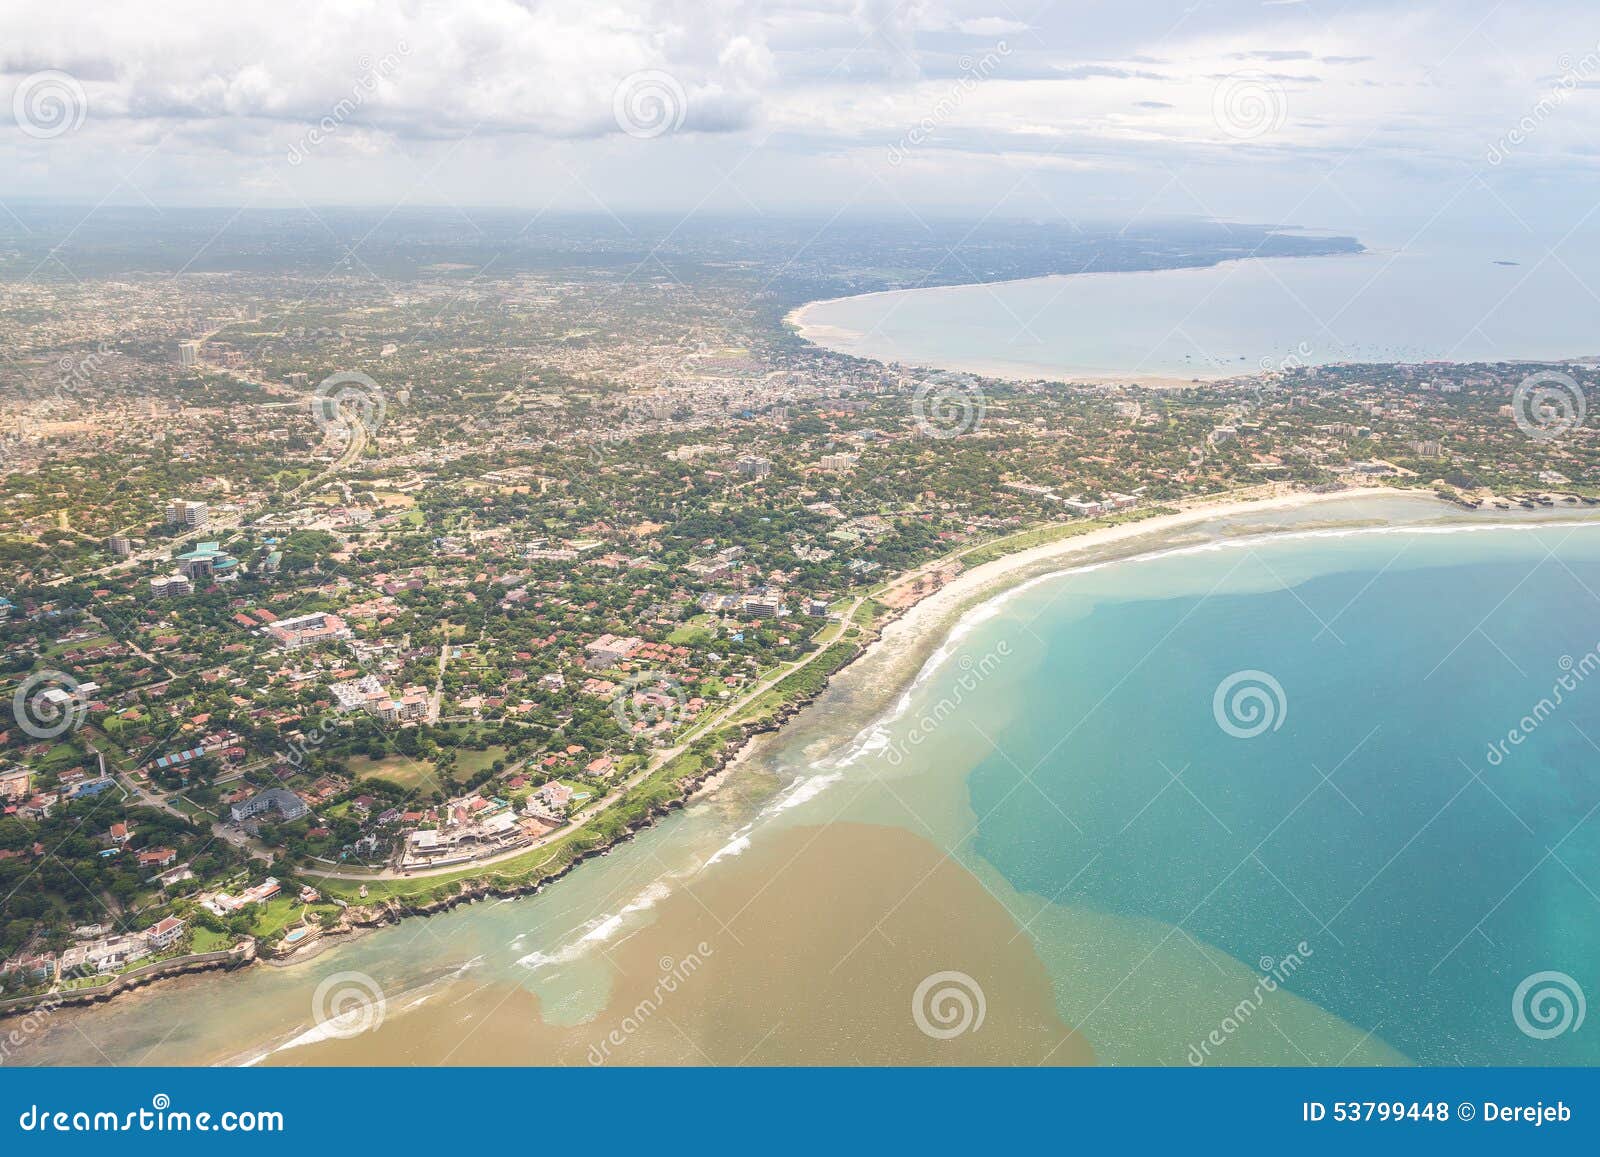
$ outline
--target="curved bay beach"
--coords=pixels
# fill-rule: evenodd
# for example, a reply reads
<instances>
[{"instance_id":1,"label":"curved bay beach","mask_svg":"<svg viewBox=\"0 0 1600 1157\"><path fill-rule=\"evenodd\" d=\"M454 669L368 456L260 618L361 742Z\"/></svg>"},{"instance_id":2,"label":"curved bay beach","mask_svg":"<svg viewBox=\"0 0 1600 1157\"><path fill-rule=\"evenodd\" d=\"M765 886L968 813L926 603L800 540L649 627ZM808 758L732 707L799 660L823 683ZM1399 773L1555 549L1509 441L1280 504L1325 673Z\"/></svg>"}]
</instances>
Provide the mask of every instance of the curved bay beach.
<instances>
[{"instance_id":1,"label":"curved bay beach","mask_svg":"<svg viewBox=\"0 0 1600 1157\"><path fill-rule=\"evenodd\" d=\"M978 850L984 838L968 776L1006 746L1005 705L974 701L941 711L961 689L946 684L999 646L985 635L1010 600L1028 600L1060 571L1233 543L1374 533L1384 525L1461 529L1500 526L1492 515L1463 513L1429 498L1368 491L1353 495L1283 495L1240 503L1215 502L1033 548L972 568L908 610L820 698L777 733L761 737L712 792L533 899L483 903L374 932L287 968L187 980L95 1010L58 1012L34 1048L34 1061L486 1062L491 1061L798 1063L941 1059L922 1032L907 1034L909 1002L923 978L951 970L974 978L986 999L987 1032L954 1047L970 1062L1182 1061L1224 1009L1261 985L1259 968L1170 923L1090 905L1057 902L1048 891L1017 883ZM1370 1024L1353 1023L1273 982L1268 1018L1227 1038L1226 1062L1293 1061L1274 1024L1317 1062L1397 1060ZM318 1014L350 973L370 978L382 995L382 1023L347 1037ZM780 1011L809 999L844 1010L870 1031L842 1034L829 1018L786 1021ZM1029 680L1009 657L990 682L1016 699ZM943 721L930 742L915 747L906 736L934 716ZM1139 963L1136 1005L1106 994L1133 991L1122 975ZM1055 815L1053 805L1022 781L1034 813ZM1027 631L1009 628L1004 638L1022 648ZM1056 840L1078 838L1063 815ZM1572 510L1529 518L1571 522ZM904 759L884 758L897 736ZM1334 943L1323 940L1321 961L1334 959ZM1471 539L1518 537L1509 529Z\"/></svg>"}]
</instances>

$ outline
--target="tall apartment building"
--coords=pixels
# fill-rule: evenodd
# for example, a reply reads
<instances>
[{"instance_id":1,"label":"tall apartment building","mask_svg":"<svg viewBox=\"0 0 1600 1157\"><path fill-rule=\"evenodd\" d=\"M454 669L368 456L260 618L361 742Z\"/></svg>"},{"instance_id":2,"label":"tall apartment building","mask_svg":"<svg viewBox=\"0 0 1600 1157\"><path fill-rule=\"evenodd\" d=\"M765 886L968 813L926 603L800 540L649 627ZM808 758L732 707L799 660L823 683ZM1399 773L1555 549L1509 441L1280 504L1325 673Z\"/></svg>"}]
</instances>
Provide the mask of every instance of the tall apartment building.
<instances>
[{"instance_id":1,"label":"tall apartment building","mask_svg":"<svg viewBox=\"0 0 1600 1157\"><path fill-rule=\"evenodd\" d=\"M207 503L177 499L168 504L166 514L167 524L184 526L189 529L201 529L209 524L209 509Z\"/></svg>"}]
</instances>

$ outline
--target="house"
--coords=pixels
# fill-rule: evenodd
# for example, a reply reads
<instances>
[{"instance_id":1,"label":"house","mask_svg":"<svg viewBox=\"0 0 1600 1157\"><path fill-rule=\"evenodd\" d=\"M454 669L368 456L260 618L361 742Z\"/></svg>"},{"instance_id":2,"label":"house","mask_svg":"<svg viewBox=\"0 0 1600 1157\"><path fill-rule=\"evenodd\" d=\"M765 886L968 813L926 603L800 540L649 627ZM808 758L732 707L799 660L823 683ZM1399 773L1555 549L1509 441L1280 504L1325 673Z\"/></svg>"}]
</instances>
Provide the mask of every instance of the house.
<instances>
[{"instance_id":1,"label":"house","mask_svg":"<svg viewBox=\"0 0 1600 1157\"><path fill-rule=\"evenodd\" d=\"M175 862L177 855L176 850L169 847L161 847L140 851L137 857L140 868L153 867L166 867Z\"/></svg>"},{"instance_id":2,"label":"house","mask_svg":"<svg viewBox=\"0 0 1600 1157\"><path fill-rule=\"evenodd\" d=\"M535 794L542 802L553 809L563 809L569 805L573 796L572 789L556 781L552 781L543 785Z\"/></svg>"},{"instance_id":3,"label":"house","mask_svg":"<svg viewBox=\"0 0 1600 1157\"><path fill-rule=\"evenodd\" d=\"M157 952L172 946L180 939L185 927L185 921L176 917L166 917L147 930L144 935L151 948Z\"/></svg>"}]
</instances>

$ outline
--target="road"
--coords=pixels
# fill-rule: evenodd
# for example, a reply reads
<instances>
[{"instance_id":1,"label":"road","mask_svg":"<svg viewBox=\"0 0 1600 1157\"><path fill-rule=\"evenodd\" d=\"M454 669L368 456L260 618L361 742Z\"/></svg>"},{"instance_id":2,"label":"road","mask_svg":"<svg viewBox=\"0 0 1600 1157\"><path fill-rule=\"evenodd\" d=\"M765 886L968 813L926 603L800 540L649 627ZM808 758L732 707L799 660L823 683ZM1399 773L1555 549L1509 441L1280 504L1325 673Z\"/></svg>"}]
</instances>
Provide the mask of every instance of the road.
<instances>
[{"instance_id":1,"label":"road","mask_svg":"<svg viewBox=\"0 0 1600 1157\"><path fill-rule=\"evenodd\" d=\"M723 711L690 727L674 746L656 752L643 768L615 786L604 796L570 815L565 825L533 841L494 855L437 867L402 870L388 868L375 872L329 869L306 874L335 879L375 881L408 878L422 878L485 868L523 855L578 831L621 799L626 793L683 752L712 727L737 717L742 710L790 675L807 667L827 651L828 646L822 646L810 655L778 670L735 700ZM856 597L840 619L847 626L867 596Z\"/></svg>"}]
</instances>

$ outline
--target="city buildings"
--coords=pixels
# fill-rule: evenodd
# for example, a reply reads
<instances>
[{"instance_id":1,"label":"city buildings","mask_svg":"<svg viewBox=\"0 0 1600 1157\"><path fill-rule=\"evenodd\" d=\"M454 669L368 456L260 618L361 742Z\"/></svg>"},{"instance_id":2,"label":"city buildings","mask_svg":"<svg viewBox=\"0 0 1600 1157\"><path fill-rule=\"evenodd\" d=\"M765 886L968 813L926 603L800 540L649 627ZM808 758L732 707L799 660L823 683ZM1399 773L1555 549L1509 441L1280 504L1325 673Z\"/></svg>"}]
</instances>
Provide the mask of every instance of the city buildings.
<instances>
[{"instance_id":1,"label":"city buildings","mask_svg":"<svg viewBox=\"0 0 1600 1157\"><path fill-rule=\"evenodd\" d=\"M209 523L209 507L206 502L176 499L168 503L166 510L166 520L169 525L181 526L192 530L205 528Z\"/></svg>"}]
</instances>

